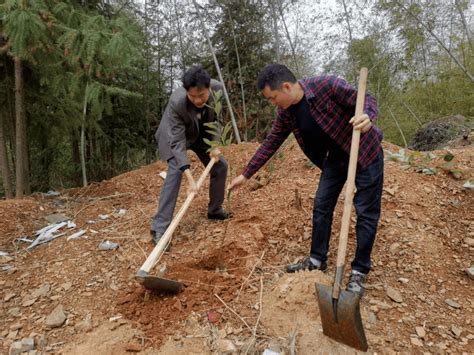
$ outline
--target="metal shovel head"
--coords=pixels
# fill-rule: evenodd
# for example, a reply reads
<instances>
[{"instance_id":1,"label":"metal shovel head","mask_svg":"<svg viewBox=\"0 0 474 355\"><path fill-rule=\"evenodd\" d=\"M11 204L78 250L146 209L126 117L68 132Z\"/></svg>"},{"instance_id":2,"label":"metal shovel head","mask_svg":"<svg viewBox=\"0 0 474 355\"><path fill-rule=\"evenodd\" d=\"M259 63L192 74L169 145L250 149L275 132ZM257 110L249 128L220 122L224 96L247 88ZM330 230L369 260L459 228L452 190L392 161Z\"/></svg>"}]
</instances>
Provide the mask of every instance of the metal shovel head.
<instances>
[{"instance_id":1,"label":"metal shovel head","mask_svg":"<svg viewBox=\"0 0 474 355\"><path fill-rule=\"evenodd\" d=\"M151 276L147 275L147 276L139 278L139 280L146 288L151 290L157 293L163 292L168 293L178 293L184 289L184 284L180 282L155 276Z\"/></svg>"},{"instance_id":2,"label":"metal shovel head","mask_svg":"<svg viewBox=\"0 0 474 355\"><path fill-rule=\"evenodd\" d=\"M355 293L341 290L338 300L333 299L332 294L333 289L329 286L316 283L316 288L318 299L320 313L323 329L323 333L327 336L337 341L362 351L366 351L368 346L363 327L360 312L360 297Z\"/></svg>"}]
</instances>

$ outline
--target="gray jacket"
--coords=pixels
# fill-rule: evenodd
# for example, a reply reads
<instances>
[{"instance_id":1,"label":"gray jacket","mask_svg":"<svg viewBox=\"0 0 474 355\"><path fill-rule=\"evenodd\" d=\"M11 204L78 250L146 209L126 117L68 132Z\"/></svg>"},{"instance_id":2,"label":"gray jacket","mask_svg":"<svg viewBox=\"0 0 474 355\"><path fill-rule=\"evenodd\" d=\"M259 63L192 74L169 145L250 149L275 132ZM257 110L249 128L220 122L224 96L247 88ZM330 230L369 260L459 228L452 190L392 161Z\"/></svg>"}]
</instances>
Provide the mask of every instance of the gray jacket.
<instances>
[{"instance_id":1,"label":"gray jacket","mask_svg":"<svg viewBox=\"0 0 474 355\"><path fill-rule=\"evenodd\" d=\"M155 134L155 138L158 144L160 159L166 161L173 157L177 160L179 168L190 164L189 162L186 151L199 137L199 124L196 107L188 100L186 91L182 85L172 93L158 128ZM209 108L204 122L210 122L217 121L220 128L220 117L216 118L215 110ZM224 88L221 83L211 78L210 89L215 92ZM211 93L207 105L213 106L213 98Z\"/></svg>"}]
</instances>

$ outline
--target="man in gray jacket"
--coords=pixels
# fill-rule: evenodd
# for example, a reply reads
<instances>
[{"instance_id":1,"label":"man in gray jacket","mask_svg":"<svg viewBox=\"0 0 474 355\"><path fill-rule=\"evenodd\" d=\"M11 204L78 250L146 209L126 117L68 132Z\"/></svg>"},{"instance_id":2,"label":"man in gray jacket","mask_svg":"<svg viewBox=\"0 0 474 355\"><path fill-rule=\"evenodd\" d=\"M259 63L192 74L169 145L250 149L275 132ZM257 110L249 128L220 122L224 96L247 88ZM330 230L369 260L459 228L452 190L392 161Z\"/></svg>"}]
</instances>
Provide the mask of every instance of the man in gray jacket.
<instances>
[{"instance_id":1,"label":"man in gray jacket","mask_svg":"<svg viewBox=\"0 0 474 355\"><path fill-rule=\"evenodd\" d=\"M216 122L220 126L220 117L216 117L213 107L213 99L209 92L223 89L221 83L211 79L208 73L200 66L193 66L183 76L183 86L176 89L171 96L155 136L158 144L160 159L167 162L168 169L166 178L160 194L158 210L153 219L150 232L152 237L152 241L155 246L171 222L176 204L183 173L186 177L188 182L188 193L197 191L197 185L191 173L189 160L187 154L188 149L193 150L203 164L207 165L210 160L209 147L202 138L214 139L207 131L209 128L203 125L209 122ZM219 161L213 167L211 171L208 211L208 219L224 220L232 216L221 207L224 199L227 170L227 162L221 156Z\"/></svg>"}]
</instances>

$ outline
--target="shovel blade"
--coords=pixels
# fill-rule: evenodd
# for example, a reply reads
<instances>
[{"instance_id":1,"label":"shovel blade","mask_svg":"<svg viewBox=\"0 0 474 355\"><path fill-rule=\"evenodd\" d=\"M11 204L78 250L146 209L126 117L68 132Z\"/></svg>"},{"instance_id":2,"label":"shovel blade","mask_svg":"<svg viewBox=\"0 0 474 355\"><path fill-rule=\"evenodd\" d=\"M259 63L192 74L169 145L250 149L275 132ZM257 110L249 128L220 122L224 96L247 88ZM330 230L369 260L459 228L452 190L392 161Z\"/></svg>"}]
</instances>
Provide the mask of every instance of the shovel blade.
<instances>
[{"instance_id":1,"label":"shovel blade","mask_svg":"<svg viewBox=\"0 0 474 355\"><path fill-rule=\"evenodd\" d=\"M146 288L158 293L162 292L171 293L178 293L184 289L184 284L180 282L168 279L152 276L146 276L140 279L140 280Z\"/></svg>"},{"instance_id":2,"label":"shovel blade","mask_svg":"<svg viewBox=\"0 0 474 355\"><path fill-rule=\"evenodd\" d=\"M366 351L368 347L360 313L360 296L354 293L346 291L341 291L338 300L332 299L332 287L316 283L316 288L321 318L323 329L323 333L327 336L337 341L362 351Z\"/></svg>"}]
</instances>

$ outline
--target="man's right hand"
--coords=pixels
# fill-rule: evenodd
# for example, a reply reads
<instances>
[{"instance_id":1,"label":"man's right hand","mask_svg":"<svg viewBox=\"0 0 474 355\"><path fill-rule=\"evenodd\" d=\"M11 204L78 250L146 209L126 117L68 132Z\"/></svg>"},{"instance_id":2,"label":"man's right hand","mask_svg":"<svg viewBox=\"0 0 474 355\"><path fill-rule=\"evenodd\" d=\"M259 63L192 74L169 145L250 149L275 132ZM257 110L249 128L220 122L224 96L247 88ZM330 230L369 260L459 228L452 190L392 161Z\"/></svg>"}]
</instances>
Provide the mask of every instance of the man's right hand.
<instances>
[{"instance_id":1,"label":"man's right hand","mask_svg":"<svg viewBox=\"0 0 474 355\"><path fill-rule=\"evenodd\" d=\"M197 194L198 190L198 188L197 184L194 179L189 168L184 171L184 173L188 181L188 189L187 194L189 195L192 193Z\"/></svg>"},{"instance_id":2,"label":"man's right hand","mask_svg":"<svg viewBox=\"0 0 474 355\"><path fill-rule=\"evenodd\" d=\"M238 176L232 180L228 187L228 191L232 191L233 189L238 188L244 185L248 180L244 175L240 175Z\"/></svg>"}]
</instances>

